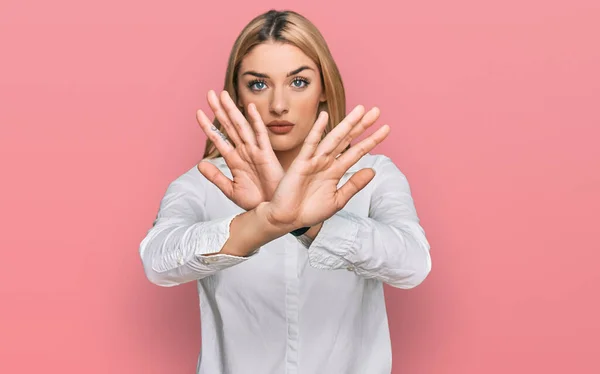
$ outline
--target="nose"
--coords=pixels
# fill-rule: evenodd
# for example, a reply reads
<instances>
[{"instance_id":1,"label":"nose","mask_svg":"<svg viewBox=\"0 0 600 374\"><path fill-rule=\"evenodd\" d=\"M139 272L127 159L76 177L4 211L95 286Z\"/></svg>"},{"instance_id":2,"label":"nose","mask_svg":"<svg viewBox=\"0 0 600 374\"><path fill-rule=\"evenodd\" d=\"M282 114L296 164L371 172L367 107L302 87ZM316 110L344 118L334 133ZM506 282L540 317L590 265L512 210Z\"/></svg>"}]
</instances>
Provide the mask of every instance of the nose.
<instances>
[{"instance_id":1,"label":"nose","mask_svg":"<svg viewBox=\"0 0 600 374\"><path fill-rule=\"evenodd\" d=\"M289 111L288 101L286 96L285 89L277 88L272 91L272 96L270 102L269 109L272 114L279 116L283 115Z\"/></svg>"}]
</instances>

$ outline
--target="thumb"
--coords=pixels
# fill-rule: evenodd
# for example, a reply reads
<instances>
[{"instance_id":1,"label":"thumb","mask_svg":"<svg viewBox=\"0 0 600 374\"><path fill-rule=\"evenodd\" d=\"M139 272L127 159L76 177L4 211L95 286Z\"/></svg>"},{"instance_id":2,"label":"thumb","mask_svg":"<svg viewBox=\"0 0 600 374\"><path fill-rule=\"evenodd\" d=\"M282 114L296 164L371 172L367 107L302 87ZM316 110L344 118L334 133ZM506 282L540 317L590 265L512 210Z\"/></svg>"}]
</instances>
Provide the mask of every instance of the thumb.
<instances>
[{"instance_id":1,"label":"thumb","mask_svg":"<svg viewBox=\"0 0 600 374\"><path fill-rule=\"evenodd\" d=\"M354 195L364 188L375 176L375 170L371 168L366 168L360 170L353 175L343 186L339 188L336 194L336 203L338 210L342 209Z\"/></svg>"},{"instance_id":2,"label":"thumb","mask_svg":"<svg viewBox=\"0 0 600 374\"><path fill-rule=\"evenodd\" d=\"M215 185L231 200L233 193L233 185L232 181L228 178L213 164L205 161L201 161L197 166L198 169L201 174L212 183Z\"/></svg>"}]
</instances>

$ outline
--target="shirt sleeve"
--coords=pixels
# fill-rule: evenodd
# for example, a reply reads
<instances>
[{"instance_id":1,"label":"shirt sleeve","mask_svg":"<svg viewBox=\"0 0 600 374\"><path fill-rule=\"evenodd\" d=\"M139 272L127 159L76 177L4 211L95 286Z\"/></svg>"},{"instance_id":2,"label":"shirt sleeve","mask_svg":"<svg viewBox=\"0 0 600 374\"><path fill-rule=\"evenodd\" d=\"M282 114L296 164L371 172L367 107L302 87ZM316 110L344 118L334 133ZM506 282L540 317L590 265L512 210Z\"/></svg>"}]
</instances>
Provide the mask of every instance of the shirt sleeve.
<instances>
[{"instance_id":1,"label":"shirt sleeve","mask_svg":"<svg viewBox=\"0 0 600 374\"><path fill-rule=\"evenodd\" d=\"M420 225L407 179L388 157L382 155L373 167L376 171L376 177L371 181L374 185L370 201L368 217L364 217L342 209L325 221L314 241L298 239L308 248L308 256L311 266L322 269L345 269L353 271L359 276L378 279L394 287L407 289L415 287L423 281L431 270L430 246Z\"/></svg>"},{"instance_id":2,"label":"shirt sleeve","mask_svg":"<svg viewBox=\"0 0 600 374\"><path fill-rule=\"evenodd\" d=\"M211 220L205 220L205 192L196 177L188 172L169 185L165 194L161 201L158 213L153 225L141 242L139 250L146 276L151 282L160 286L169 287L204 278L218 271L246 261L259 252L257 250L247 257L241 257L223 254L205 255L219 252L230 236L230 223L238 214L233 214L222 218Z\"/></svg>"}]
</instances>

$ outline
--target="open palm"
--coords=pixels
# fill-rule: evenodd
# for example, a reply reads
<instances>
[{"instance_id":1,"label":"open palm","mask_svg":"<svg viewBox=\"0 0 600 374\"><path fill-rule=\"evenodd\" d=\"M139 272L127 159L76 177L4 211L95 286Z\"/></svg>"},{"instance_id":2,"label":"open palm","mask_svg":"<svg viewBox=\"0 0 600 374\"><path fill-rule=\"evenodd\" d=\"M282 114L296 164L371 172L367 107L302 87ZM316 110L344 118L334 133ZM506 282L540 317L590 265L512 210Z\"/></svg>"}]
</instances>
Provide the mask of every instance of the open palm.
<instances>
[{"instance_id":1,"label":"open palm","mask_svg":"<svg viewBox=\"0 0 600 374\"><path fill-rule=\"evenodd\" d=\"M389 132L389 126L385 125L347 151L340 155L341 150L348 144L348 139L358 135L357 131L362 132L365 128L355 127L363 115L364 109L359 105L321 141L321 136L327 122L327 112L322 113L309 134L300 152L280 182L268 207L268 217L274 225L291 228L296 228L314 225L324 221L343 208L351 198L371 181L376 173L370 168L362 169L353 175L341 188L337 187L344 173L363 156L385 139Z\"/></svg>"},{"instance_id":2,"label":"open palm","mask_svg":"<svg viewBox=\"0 0 600 374\"><path fill-rule=\"evenodd\" d=\"M202 129L213 142L223 157L232 174L232 181L227 177L215 166L209 162L201 161L198 165L198 171L214 184L231 200L245 210L251 210L261 203L271 199L284 173L283 169L272 149L266 128L258 112L253 104L249 104L248 111L252 124L252 128L225 90L219 99L214 92L210 91L208 95L209 104L228 135L229 139L214 126L205 114L199 109L197 113L197 119Z\"/></svg>"}]
</instances>

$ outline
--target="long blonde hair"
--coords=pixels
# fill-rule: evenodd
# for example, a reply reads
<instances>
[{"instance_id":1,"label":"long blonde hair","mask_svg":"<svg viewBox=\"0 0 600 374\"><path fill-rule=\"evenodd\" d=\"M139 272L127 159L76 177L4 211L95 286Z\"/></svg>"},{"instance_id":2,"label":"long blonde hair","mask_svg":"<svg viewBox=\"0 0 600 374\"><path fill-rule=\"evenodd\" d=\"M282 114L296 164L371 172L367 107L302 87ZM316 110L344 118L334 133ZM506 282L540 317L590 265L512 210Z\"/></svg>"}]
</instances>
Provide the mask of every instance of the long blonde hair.
<instances>
[{"instance_id":1,"label":"long blonde hair","mask_svg":"<svg viewBox=\"0 0 600 374\"><path fill-rule=\"evenodd\" d=\"M324 135L333 129L346 115L345 91L339 70L323 37L316 27L308 19L293 11L279 11L271 10L256 17L246 25L237 38L230 53L224 84L224 90L228 92L234 102L238 102L237 81L240 64L245 55L249 53L251 49L260 44L269 41L288 43L297 47L315 62L320 71L322 86L327 99L319 105L318 112L325 110L329 115L329 120L325 130ZM203 158L216 158L222 156L211 140L207 139ZM225 134L227 133L216 118L213 122L214 126Z\"/></svg>"}]
</instances>

